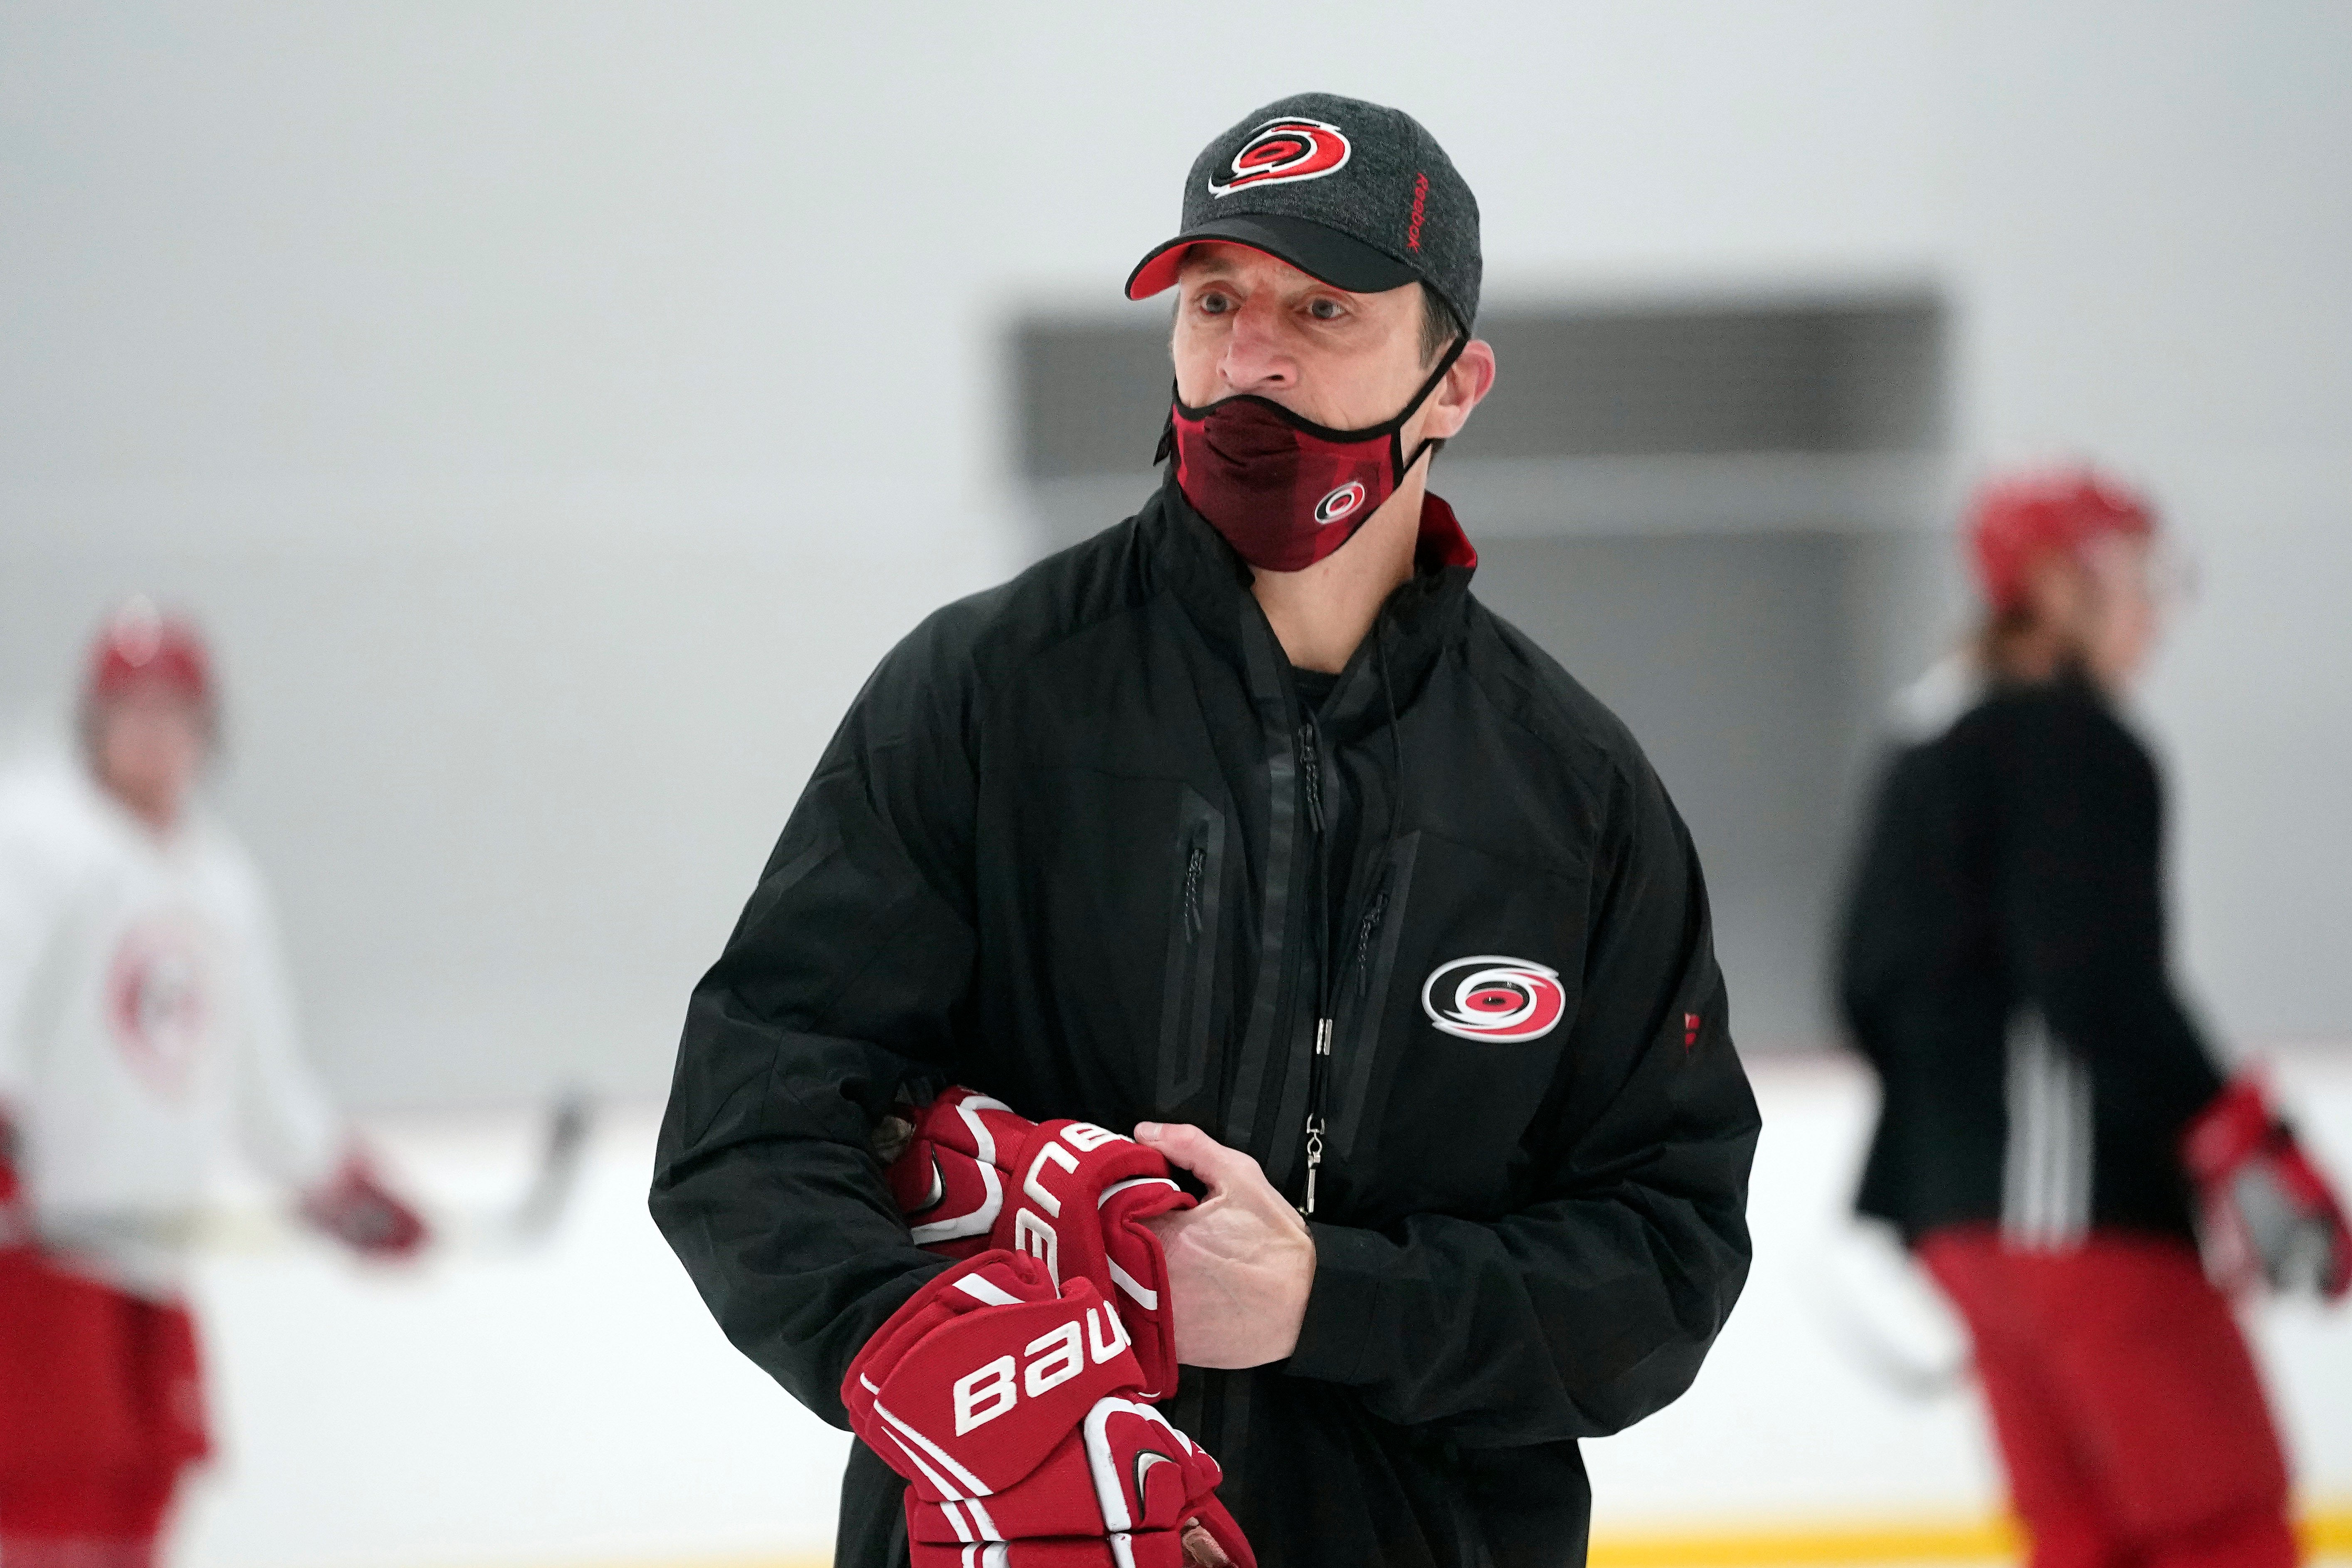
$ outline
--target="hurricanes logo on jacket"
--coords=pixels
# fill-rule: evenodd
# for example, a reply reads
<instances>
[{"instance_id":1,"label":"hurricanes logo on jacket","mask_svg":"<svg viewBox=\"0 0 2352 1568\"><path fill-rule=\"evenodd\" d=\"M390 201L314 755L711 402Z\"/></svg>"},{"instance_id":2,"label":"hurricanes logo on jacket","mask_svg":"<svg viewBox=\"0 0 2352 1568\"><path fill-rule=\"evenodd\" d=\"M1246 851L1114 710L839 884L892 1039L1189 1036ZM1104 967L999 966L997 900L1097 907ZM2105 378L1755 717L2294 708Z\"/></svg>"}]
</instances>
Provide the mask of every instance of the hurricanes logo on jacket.
<instances>
[{"instance_id":1,"label":"hurricanes logo on jacket","mask_svg":"<svg viewBox=\"0 0 2352 1568\"><path fill-rule=\"evenodd\" d=\"M200 934L185 921L163 917L131 928L124 933L111 964L108 984L108 1003L117 1041L133 1068L156 1089L173 1100L186 1092L205 1042L209 1018Z\"/></svg>"},{"instance_id":2,"label":"hurricanes logo on jacket","mask_svg":"<svg viewBox=\"0 0 2352 1568\"><path fill-rule=\"evenodd\" d=\"M1267 121L1255 130L1231 162L1233 178L1221 184L1213 175L1207 185L1212 195L1221 197L1250 185L1311 179L1331 174L1347 165L1352 153L1351 142L1335 125L1303 119L1284 118Z\"/></svg>"},{"instance_id":3,"label":"hurricanes logo on jacket","mask_svg":"<svg viewBox=\"0 0 2352 1568\"><path fill-rule=\"evenodd\" d=\"M1433 1025L1444 1032L1469 1039L1529 1041L1544 1037L1558 1026L1565 1013L1566 996L1556 970L1524 960L1498 955L1480 955L1454 960L1433 969L1423 984L1421 1002Z\"/></svg>"}]
</instances>

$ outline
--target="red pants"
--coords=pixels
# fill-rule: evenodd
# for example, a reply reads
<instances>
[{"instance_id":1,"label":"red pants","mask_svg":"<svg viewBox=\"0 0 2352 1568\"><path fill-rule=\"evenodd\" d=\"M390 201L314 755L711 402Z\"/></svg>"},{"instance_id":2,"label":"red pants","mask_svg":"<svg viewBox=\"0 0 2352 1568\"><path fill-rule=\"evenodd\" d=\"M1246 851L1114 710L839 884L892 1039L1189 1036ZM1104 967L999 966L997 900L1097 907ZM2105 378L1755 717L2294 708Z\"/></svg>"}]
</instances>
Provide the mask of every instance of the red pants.
<instances>
[{"instance_id":1,"label":"red pants","mask_svg":"<svg viewBox=\"0 0 2352 1568\"><path fill-rule=\"evenodd\" d=\"M49 1563L128 1568L149 1562L182 1470L208 1451L194 1327L185 1309L130 1295L60 1268L29 1248L0 1248L0 1568L41 1568Z\"/></svg>"},{"instance_id":2,"label":"red pants","mask_svg":"<svg viewBox=\"0 0 2352 1568\"><path fill-rule=\"evenodd\" d=\"M2287 1519L2288 1479L2279 1442L2247 1347L2224 1298L2206 1280L2193 1248L2180 1240L2104 1230L2067 1251L2010 1250L1990 1226L1956 1226L1925 1237L1919 1256L1967 1321L2016 1510L2032 1539L2033 1568L2290 1568L2299 1555Z\"/></svg>"}]
</instances>

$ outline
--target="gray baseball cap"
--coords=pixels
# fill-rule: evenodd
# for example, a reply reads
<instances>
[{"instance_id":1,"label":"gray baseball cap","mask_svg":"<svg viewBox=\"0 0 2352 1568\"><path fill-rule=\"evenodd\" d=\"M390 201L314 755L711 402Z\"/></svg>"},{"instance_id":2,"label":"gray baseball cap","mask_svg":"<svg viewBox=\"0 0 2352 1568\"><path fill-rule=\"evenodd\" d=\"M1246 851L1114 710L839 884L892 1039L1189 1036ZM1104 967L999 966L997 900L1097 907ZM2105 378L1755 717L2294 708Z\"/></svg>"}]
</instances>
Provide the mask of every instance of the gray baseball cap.
<instances>
[{"instance_id":1,"label":"gray baseball cap","mask_svg":"<svg viewBox=\"0 0 2352 1568\"><path fill-rule=\"evenodd\" d=\"M1302 93L1265 105L1214 139L1194 162L1183 191L1181 233L1148 253L1129 278L1127 297L1142 300L1174 285L1186 247L1203 241L1238 244L1273 256L1333 286L1353 292L1380 292L1418 280L1430 286L1467 330L1476 316L1482 272L1476 198L1436 142L1420 123L1401 110L1327 93Z\"/></svg>"}]
</instances>

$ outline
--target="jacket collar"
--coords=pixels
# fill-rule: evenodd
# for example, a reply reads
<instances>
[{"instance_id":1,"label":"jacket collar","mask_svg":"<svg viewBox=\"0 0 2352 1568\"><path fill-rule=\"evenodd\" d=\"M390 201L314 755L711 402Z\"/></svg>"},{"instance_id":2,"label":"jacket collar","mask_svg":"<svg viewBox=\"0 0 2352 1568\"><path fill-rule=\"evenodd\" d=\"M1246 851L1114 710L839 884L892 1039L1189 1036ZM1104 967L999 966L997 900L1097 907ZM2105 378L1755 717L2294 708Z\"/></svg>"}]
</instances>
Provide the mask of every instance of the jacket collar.
<instances>
[{"instance_id":1,"label":"jacket collar","mask_svg":"<svg viewBox=\"0 0 2352 1568\"><path fill-rule=\"evenodd\" d=\"M1391 595L1319 717L1325 728L1342 740L1385 721L1388 710L1380 666L1382 651L1400 711L1411 706L1442 652L1466 626L1468 590L1478 558L1448 503L1433 494L1424 498L1414 576ZM1210 644L1245 670L1253 663L1244 651L1252 643L1273 640L1250 588L1251 570L1218 532L1190 506L1174 481L1172 465L1160 488L1138 514L1139 541L1148 569L1174 594Z\"/></svg>"}]
</instances>

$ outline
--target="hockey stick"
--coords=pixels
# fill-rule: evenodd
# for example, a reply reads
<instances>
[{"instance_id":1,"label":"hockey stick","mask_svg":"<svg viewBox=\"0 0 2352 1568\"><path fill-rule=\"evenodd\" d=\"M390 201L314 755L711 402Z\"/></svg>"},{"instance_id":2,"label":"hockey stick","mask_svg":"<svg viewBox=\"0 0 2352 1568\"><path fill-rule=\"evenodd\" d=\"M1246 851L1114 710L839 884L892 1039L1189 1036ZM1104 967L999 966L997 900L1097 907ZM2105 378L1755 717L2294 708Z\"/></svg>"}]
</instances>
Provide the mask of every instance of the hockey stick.
<instances>
[{"instance_id":1,"label":"hockey stick","mask_svg":"<svg viewBox=\"0 0 2352 1568\"><path fill-rule=\"evenodd\" d=\"M575 1194L593 1121L586 1096L570 1091L556 1100L547 1117L532 1176L519 1200L506 1208L485 1214L430 1214L427 1218L441 1237L465 1253L523 1253L545 1244L559 1226Z\"/></svg>"},{"instance_id":2,"label":"hockey stick","mask_svg":"<svg viewBox=\"0 0 2352 1568\"><path fill-rule=\"evenodd\" d=\"M460 1206L408 1194L429 1227L428 1257L517 1257L547 1244L560 1226L576 1194L593 1122L591 1105L584 1095L569 1092L557 1098L546 1114L530 1172L518 1198L488 1206ZM168 1268L171 1257L186 1252L243 1257L268 1255L318 1247L328 1239L278 1203L209 1204L178 1215L88 1215L45 1218L38 1240L43 1248L65 1254L89 1253L100 1258L149 1256Z\"/></svg>"},{"instance_id":3,"label":"hockey stick","mask_svg":"<svg viewBox=\"0 0 2352 1568\"><path fill-rule=\"evenodd\" d=\"M1927 1402L1961 1388L1972 1374L1972 1352L1963 1325L1890 1228L1874 1221L1836 1221L1818 1237L1804 1266L1802 1292L1818 1325L1839 1355L1874 1384L1908 1402Z\"/></svg>"}]
</instances>

